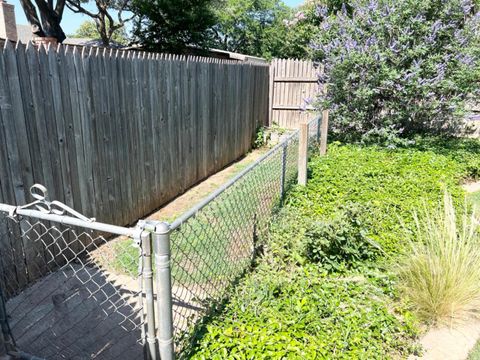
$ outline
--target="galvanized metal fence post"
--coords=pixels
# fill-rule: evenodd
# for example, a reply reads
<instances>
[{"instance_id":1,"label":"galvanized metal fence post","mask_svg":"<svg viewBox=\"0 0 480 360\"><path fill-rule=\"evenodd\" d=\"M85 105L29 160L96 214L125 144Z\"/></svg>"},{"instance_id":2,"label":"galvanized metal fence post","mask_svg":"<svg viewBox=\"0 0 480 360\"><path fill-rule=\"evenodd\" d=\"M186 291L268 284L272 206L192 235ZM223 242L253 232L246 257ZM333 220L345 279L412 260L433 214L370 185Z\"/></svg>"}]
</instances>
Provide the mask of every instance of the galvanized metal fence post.
<instances>
[{"instance_id":1,"label":"galvanized metal fence post","mask_svg":"<svg viewBox=\"0 0 480 360\"><path fill-rule=\"evenodd\" d=\"M154 244L156 271L157 297L157 317L158 321L157 336L160 356L161 360L174 360L173 326L172 299L170 251L170 237L171 229L169 225L165 223L161 223L156 226L154 234Z\"/></svg>"},{"instance_id":2,"label":"galvanized metal fence post","mask_svg":"<svg viewBox=\"0 0 480 360\"><path fill-rule=\"evenodd\" d=\"M298 166L298 185L306 185L307 181L307 171L308 149L308 123L300 123L299 141Z\"/></svg>"},{"instance_id":3,"label":"galvanized metal fence post","mask_svg":"<svg viewBox=\"0 0 480 360\"><path fill-rule=\"evenodd\" d=\"M152 238L151 233L147 231L143 231L141 235L142 267L142 272L143 286L145 294L146 312L147 319L146 320L147 330L146 335L148 360L157 360L156 336L155 331L156 331L155 320L153 281L152 251Z\"/></svg>"}]
</instances>

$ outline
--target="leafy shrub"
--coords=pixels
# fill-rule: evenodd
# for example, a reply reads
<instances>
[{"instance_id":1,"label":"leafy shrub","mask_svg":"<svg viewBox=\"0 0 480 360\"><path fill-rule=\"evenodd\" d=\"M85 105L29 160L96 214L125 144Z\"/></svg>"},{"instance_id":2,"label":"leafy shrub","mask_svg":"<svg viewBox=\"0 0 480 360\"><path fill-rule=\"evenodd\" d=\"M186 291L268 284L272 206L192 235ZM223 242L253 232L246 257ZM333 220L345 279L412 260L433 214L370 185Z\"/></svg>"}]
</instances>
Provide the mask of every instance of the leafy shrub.
<instances>
[{"instance_id":1,"label":"leafy shrub","mask_svg":"<svg viewBox=\"0 0 480 360\"><path fill-rule=\"evenodd\" d=\"M398 271L403 291L421 318L434 322L451 321L462 317L466 315L477 314L480 303L480 239L477 222L473 215L466 212L458 219L450 196L445 194L443 207L436 209L428 209L422 219L415 218L416 226L413 236L409 243L408 250L401 261Z\"/></svg>"},{"instance_id":2,"label":"leafy shrub","mask_svg":"<svg viewBox=\"0 0 480 360\"><path fill-rule=\"evenodd\" d=\"M388 253L397 253L405 243L400 235L403 230L399 219L409 228L414 229L413 212L424 205L435 207L442 196L444 189L449 190L458 203L463 201L463 192L458 185L467 173L467 167L480 165L475 159L480 153L473 153L469 156L459 156L453 147L446 153L431 143L426 151L413 148L390 149L373 146L365 147L353 145L340 146L332 143L328 157L315 157L311 159L309 186L296 188L286 200L287 204L295 208L305 218L321 220L331 217L346 203L356 203L365 208L363 221L370 224L367 229L367 236L378 244ZM461 154L465 155L466 151L458 150Z\"/></svg>"},{"instance_id":3,"label":"leafy shrub","mask_svg":"<svg viewBox=\"0 0 480 360\"><path fill-rule=\"evenodd\" d=\"M322 30L312 44L316 52L315 59L325 64L325 73L319 76L320 83L328 85L328 95L323 97L323 86L319 94L321 108L330 107L333 134L350 140L389 141L397 137L407 137L419 133L449 133L458 131L463 122L464 104L467 96L479 94L479 39L478 22L480 17L469 0L375 0L365 1L351 1L349 8L327 16L328 8L320 6L317 10L318 17L325 19L320 26Z\"/></svg>"},{"instance_id":4,"label":"leafy shrub","mask_svg":"<svg viewBox=\"0 0 480 360\"><path fill-rule=\"evenodd\" d=\"M326 221L315 221L307 230L305 234L306 240L306 255L309 260L322 265L326 270L338 270L343 266L350 267L360 262L373 259L380 249L378 245L368 238L367 234L369 224L364 221L363 216L365 209L354 204L351 204L344 207L332 218Z\"/></svg>"},{"instance_id":5,"label":"leafy shrub","mask_svg":"<svg viewBox=\"0 0 480 360\"><path fill-rule=\"evenodd\" d=\"M378 285L376 279L383 277L378 272L369 279L360 275L338 279L322 274L315 265L278 272L273 272L266 267L262 267L251 277L237 289L223 315L213 321L207 328L207 333L198 346L192 359L321 359L387 359L394 353L406 355L412 351L411 339L415 334L411 322L403 322L392 312L384 294L390 290Z\"/></svg>"},{"instance_id":6,"label":"leafy shrub","mask_svg":"<svg viewBox=\"0 0 480 360\"><path fill-rule=\"evenodd\" d=\"M257 149L260 148L265 145L265 137L266 133L265 131L265 127L262 126L257 128L255 136L253 143L253 149Z\"/></svg>"},{"instance_id":7,"label":"leafy shrub","mask_svg":"<svg viewBox=\"0 0 480 360\"><path fill-rule=\"evenodd\" d=\"M430 138L424 138L420 141L417 141L414 147L417 150L433 152L433 153L446 156L461 164L464 164L464 170L462 176L464 180L476 180L480 179L480 142L476 139L441 138L432 137Z\"/></svg>"},{"instance_id":8,"label":"leafy shrub","mask_svg":"<svg viewBox=\"0 0 480 360\"><path fill-rule=\"evenodd\" d=\"M255 272L247 276L237 287L224 311L206 327L204 335L193 350L193 359L375 359L406 358L409 353L415 352L416 316L396 301L400 295L390 262L408 244L404 237L404 228L414 231L416 224L412 213L421 206L436 207L443 196L444 189L449 189L457 203L463 202L463 193L458 183L468 174L468 168L479 169L480 143L476 140L431 140L417 141L414 147L392 149L370 146L332 144L327 157L313 157L309 165L310 175L308 186L295 188L285 199L285 206L271 224L268 237L264 240L264 253ZM339 240L342 222L349 228L347 232L369 246L367 252L362 248L346 249L348 241ZM311 261L324 261L320 257L306 251L308 245L311 250L318 245L320 251L336 253L334 266L328 269ZM316 239L327 238L336 245L324 247ZM389 256L384 256L367 239L377 242ZM355 258L368 259L364 263ZM352 216L351 223L345 218Z\"/></svg>"}]
</instances>

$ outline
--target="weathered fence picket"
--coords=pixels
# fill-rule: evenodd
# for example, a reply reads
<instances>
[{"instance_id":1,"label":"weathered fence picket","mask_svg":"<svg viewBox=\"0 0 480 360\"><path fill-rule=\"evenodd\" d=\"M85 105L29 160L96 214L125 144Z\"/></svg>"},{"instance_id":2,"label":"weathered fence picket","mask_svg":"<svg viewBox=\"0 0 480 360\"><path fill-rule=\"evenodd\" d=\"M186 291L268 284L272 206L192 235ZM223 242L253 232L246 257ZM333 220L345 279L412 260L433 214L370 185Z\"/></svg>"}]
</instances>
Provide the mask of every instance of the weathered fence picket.
<instances>
[{"instance_id":1,"label":"weathered fence picket","mask_svg":"<svg viewBox=\"0 0 480 360\"><path fill-rule=\"evenodd\" d=\"M269 125L277 124L282 127L291 129L298 128L301 122L308 121L312 116L311 109L314 109L308 104L308 100L315 97L318 90L318 74L322 71L322 67L308 60L284 59L273 59L270 66L269 103L270 112L269 115Z\"/></svg>"},{"instance_id":2,"label":"weathered fence picket","mask_svg":"<svg viewBox=\"0 0 480 360\"><path fill-rule=\"evenodd\" d=\"M220 60L214 62L201 58L189 58L177 56L149 56L141 53L104 50L63 47L45 49L19 45L15 48L8 41L0 52L0 78L1 110L0 126L5 133L0 145L2 154L0 158L2 173L0 200L23 204L28 185L37 182L44 183L55 192L51 196L88 214L96 214L109 223L128 224L158 207L203 178L220 169L246 152L257 127L266 123L268 115L268 66L259 64L252 65Z\"/></svg>"},{"instance_id":3,"label":"weathered fence picket","mask_svg":"<svg viewBox=\"0 0 480 360\"><path fill-rule=\"evenodd\" d=\"M246 64L225 60L211 61L205 58L164 55L148 55L143 53L58 46L45 49L6 42L0 53L0 202L23 205L28 200L28 187L35 183L45 184L51 191L50 197L59 200L88 216L95 216L100 221L121 225L128 225L159 207L196 183L227 165L248 151L257 127L267 124L269 67L264 64ZM34 245L13 243L7 238L0 238L0 253L22 254ZM18 258L16 281L25 282L43 272L40 268L37 274ZM0 278L6 279L10 276L5 269L11 267L3 261L0 265Z\"/></svg>"}]
</instances>

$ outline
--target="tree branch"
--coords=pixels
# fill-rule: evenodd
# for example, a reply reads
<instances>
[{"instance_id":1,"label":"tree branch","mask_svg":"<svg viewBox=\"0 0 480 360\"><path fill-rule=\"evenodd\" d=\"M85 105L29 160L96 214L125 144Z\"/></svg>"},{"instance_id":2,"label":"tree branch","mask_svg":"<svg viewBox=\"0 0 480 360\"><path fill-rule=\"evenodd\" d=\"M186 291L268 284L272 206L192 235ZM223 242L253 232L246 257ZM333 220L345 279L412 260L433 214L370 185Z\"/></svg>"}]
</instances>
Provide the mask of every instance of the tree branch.
<instances>
[{"instance_id":1,"label":"tree branch","mask_svg":"<svg viewBox=\"0 0 480 360\"><path fill-rule=\"evenodd\" d=\"M40 37L55 37L60 44L65 39L65 35L60 24L62 18L64 2L67 0L57 0L56 7L53 6L54 2L53 0L20 0L22 6L28 21L31 25L32 33ZM58 7L58 13L56 10Z\"/></svg>"},{"instance_id":2,"label":"tree branch","mask_svg":"<svg viewBox=\"0 0 480 360\"><path fill-rule=\"evenodd\" d=\"M65 9L66 0L57 0L57 3L55 8L55 12L61 21L62 17L63 19L64 7Z\"/></svg>"},{"instance_id":3,"label":"tree branch","mask_svg":"<svg viewBox=\"0 0 480 360\"><path fill-rule=\"evenodd\" d=\"M94 13L89 11L82 6L80 5L80 1L68 0L67 0L66 5L72 12L77 13L82 13L89 16L90 17L94 18L98 18L98 14L94 14Z\"/></svg>"},{"instance_id":4,"label":"tree branch","mask_svg":"<svg viewBox=\"0 0 480 360\"><path fill-rule=\"evenodd\" d=\"M124 20L122 18L123 11L127 9L129 1L130 0L124 0L122 5L119 7L118 12L118 22L122 24L122 25L131 20L134 18L134 15Z\"/></svg>"},{"instance_id":5,"label":"tree branch","mask_svg":"<svg viewBox=\"0 0 480 360\"><path fill-rule=\"evenodd\" d=\"M103 42L107 47L115 31L123 27L127 21L133 20L134 15L125 19L122 16L124 10L128 9L131 0L122 0L117 2L117 0L94 0L96 8L96 12L89 11L84 7L82 5L83 0L66 0L66 6L75 13L81 13L87 15L94 20L98 32ZM109 10L116 10L118 13L118 23L115 22L114 17L110 14Z\"/></svg>"},{"instance_id":6,"label":"tree branch","mask_svg":"<svg viewBox=\"0 0 480 360\"><path fill-rule=\"evenodd\" d=\"M32 33L40 37L45 36L44 32L41 25L40 20L39 20L36 8L33 5L31 1L27 0L20 0L21 5L24 10L27 20L31 25Z\"/></svg>"},{"instance_id":7,"label":"tree branch","mask_svg":"<svg viewBox=\"0 0 480 360\"><path fill-rule=\"evenodd\" d=\"M35 0L35 2L37 6L41 13L49 14L51 11L51 10L48 5L44 0Z\"/></svg>"}]
</instances>

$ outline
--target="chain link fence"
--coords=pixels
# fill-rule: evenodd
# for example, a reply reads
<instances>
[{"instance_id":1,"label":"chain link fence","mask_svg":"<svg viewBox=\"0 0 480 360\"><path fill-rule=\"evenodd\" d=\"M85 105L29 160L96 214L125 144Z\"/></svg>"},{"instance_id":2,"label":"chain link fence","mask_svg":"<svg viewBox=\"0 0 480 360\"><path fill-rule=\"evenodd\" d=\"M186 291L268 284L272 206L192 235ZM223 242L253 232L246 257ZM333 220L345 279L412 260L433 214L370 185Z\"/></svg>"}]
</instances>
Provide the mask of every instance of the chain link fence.
<instances>
[{"instance_id":1,"label":"chain link fence","mask_svg":"<svg viewBox=\"0 0 480 360\"><path fill-rule=\"evenodd\" d=\"M250 267L256 255L261 250L256 242L267 230L272 215L281 204L287 190L296 180L298 168L299 132L295 131L285 140L276 146L241 173L171 224L172 287L174 332L175 343L178 354L182 357L187 351L193 336L202 325L201 320L223 300L229 287L237 281ZM308 140L311 150L319 140L320 119L316 118L308 124Z\"/></svg>"},{"instance_id":2,"label":"chain link fence","mask_svg":"<svg viewBox=\"0 0 480 360\"><path fill-rule=\"evenodd\" d=\"M320 115L312 120L308 123L308 137L309 151L312 152L316 151L320 143L321 125L321 121L322 119Z\"/></svg>"},{"instance_id":3,"label":"chain link fence","mask_svg":"<svg viewBox=\"0 0 480 360\"><path fill-rule=\"evenodd\" d=\"M133 237L139 230L109 226L100 226L92 219L86 219L60 203L51 203L45 198L46 192L40 197L37 192L32 194L41 199L30 205L19 207L0 206L0 240L2 244L0 290L3 298L0 314L6 313L1 332L7 344L7 351L20 358L36 357L46 359L138 359L143 357L145 338L141 268L137 271L120 274L107 270L105 265L112 261L111 254L103 247L111 238L120 234ZM142 264L140 250L137 258L116 259L117 266L126 269L132 268L131 264ZM68 217L80 226L64 224L67 214L75 217ZM52 204L58 208L51 209Z\"/></svg>"},{"instance_id":4,"label":"chain link fence","mask_svg":"<svg viewBox=\"0 0 480 360\"><path fill-rule=\"evenodd\" d=\"M95 222L56 201L49 202L45 188L36 184L32 189L33 203L22 206L0 205L0 357L8 353L15 358L42 359L155 359L169 360L175 358L174 345L179 358L185 357L193 339L209 314L227 297L228 291L251 267L256 257L261 251L258 241L268 229L272 215L282 204L286 192L297 180L300 148L315 150L320 138L320 118L309 121L305 145L297 130L231 180L170 224L153 221L141 221L132 229Z\"/></svg>"}]
</instances>

